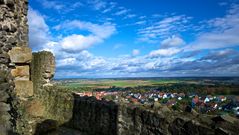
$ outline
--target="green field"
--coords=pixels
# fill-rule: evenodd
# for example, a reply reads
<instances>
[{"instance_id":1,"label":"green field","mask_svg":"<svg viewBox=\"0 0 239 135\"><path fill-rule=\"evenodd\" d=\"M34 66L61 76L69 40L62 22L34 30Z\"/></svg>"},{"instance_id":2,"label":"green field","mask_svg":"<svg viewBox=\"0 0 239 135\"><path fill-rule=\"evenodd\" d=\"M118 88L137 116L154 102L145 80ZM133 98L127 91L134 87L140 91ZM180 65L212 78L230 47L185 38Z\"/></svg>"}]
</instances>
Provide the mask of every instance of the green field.
<instances>
[{"instance_id":1,"label":"green field","mask_svg":"<svg viewBox=\"0 0 239 135\"><path fill-rule=\"evenodd\" d=\"M146 86L155 86L165 84L170 84L181 83L185 81L179 80L164 79L150 80L130 80L123 80L107 79L103 79L101 80L79 80L69 81L61 82L58 86L71 89L84 88L102 88L119 87L124 88L129 87Z\"/></svg>"},{"instance_id":2,"label":"green field","mask_svg":"<svg viewBox=\"0 0 239 135\"><path fill-rule=\"evenodd\" d=\"M147 91L147 89L158 89L166 91L183 92L189 92L195 93L193 92L212 94L224 94L222 95L234 94L238 95L239 93L239 78L151 78L135 78L133 79L77 79L59 80L55 81L56 86L62 88L67 89L73 91L92 91L97 90L95 91L106 90L125 90L129 89L137 91L137 90L142 91ZM128 89L123 89L126 88Z\"/></svg>"}]
</instances>

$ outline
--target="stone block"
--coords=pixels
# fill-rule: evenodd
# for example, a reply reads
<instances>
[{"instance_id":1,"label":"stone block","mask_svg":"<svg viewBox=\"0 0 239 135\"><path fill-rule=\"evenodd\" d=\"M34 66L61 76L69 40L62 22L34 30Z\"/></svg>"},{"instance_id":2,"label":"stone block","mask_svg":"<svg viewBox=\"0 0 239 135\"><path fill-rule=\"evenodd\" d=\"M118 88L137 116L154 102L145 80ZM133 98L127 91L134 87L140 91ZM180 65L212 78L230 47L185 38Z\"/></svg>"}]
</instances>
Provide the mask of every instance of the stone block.
<instances>
[{"instance_id":1,"label":"stone block","mask_svg":"<svg viewBox=\"0 0 239 135\"><path fill-rule=\"evenodd\" d=\"M7 102L7 100L9 97L8 93L7 93L4 91L0 91L0 95L1 99L0 97L0 102Z\"/></svg>"},{"instance_id":2,"label":"stone block","mask_svg":"<svg viewBox=\"0 0 239 135\"><path fill-rule=\"evenodd\" d=\"M10 109L10 105L2 102L0 102L0 112L5 112L10 111L11 107Z\"/></svg>"},{"instance_id":3,"label":"stone block","mask_svg":"<svg viewBox=\"0 0 239 135\"><path fill-rule=\"evenodd\" d=\"M28 102L26 108L28 109L26 109L29 114L35 117L43 117L45 111L45 107L41 102L37 100L33 100L33 101Z\"/></svg>"},{"instance_id":4,"label":"stone block","mask_svg":"<svg viewBox=\"0 0 239 135\"><path fill-rule=\"evenodd\" d=\"M0 83L0 91L7 91L10 87L11 86L7 83Z\"/></svg>"},{"instance_id":5,"label":"stone block","mask_svg":"<svg viewBox=\"0 0 239 135\"><path fill-rule=\"evenodd\" d=\"M16 68L11 70L11 73L14 78L15 76L15 80L29 80L30 72L28 64L27 66L16 66Z\"/></svg>"},{"instance_id":6,"label":"stone block","mask_svg":"<svg viewBox=\"0 0 239 135\"><path fill-rule=\"evenodd\" d=\"M7 64L9 61L9 55L5 54L0 54L0 63Z\"/></svg>"},{"instance_id":7,"label":"stone block","mask_svg":"<svg viewBox=\"0 0 239 135\"><path fill-rule=\"evenodd\" d=\"M14 0L5 0L5 4L10 7L13 7L14 5Z\"/></svg>"},{"instance_id":8,"label":"stone block","mask_svg":"<svg viewBox=\"0 0 239 135\"><path fill-rule=\"evenodd\" d=\"M8 52L8 53L10 57L11 62L14 63L30 63L32 59L32 52L30 48L26 47L13 47L15 48L11 48L13 49Z\"/></svg>"},{"instance_id":9,"label":"stone block","mask_svg":"<svg viewBox=\"0 0 239 135\"><path fill-rule=\"evenodd\" d=\"M28 97L33 96L33 85L32 81L20 80L15 80L14 83L15 81L15 85L16 95L22 97Z\"/></svg>"}]
</instances>

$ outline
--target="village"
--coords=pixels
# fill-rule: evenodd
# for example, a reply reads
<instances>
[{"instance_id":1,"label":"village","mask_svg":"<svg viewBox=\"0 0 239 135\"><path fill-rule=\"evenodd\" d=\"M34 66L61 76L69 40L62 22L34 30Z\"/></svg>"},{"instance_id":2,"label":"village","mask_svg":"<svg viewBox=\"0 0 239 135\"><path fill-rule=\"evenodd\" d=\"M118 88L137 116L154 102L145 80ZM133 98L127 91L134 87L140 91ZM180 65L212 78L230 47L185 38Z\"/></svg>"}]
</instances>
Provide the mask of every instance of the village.
<instances>
[{"instance_id":1,"label":"village","mask_svg":"<svg viewBox=\"0 0 239 135\"><path fill-rule=\"evenodd\" d=\"M166 107L171 110L184 111L197 113L218 114L230 114L235 116L239 118L239 96L228 96L218 95L214 96L210 95L202 95L194 94L176 93L164 92L156 91L152 91L140 93L128 91L116 91L112 92L108 91L101 91L99 92L85 92L77 93L78 95L83 96L90 96L88 97L94 96L96 99L101 100L105 100L117 102L121 102L142 105L146 105L150 106L154 108L159 108L163 106Z\"/></svg>"}]
</instances>

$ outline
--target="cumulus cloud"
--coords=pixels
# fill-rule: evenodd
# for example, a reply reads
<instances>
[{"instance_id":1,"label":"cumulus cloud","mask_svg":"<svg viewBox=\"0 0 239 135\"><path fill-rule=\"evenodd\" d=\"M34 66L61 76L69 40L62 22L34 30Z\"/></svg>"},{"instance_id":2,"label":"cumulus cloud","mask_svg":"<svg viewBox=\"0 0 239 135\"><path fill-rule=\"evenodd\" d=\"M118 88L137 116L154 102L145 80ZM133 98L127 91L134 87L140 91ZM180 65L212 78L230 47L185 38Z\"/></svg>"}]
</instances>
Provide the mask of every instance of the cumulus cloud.
<instances>
[{"instance_id":1,"label":"cumulus cloud","mask_svg":"<svg viewBox=\"0 0 239 135\"><path fill-rule=\"evenodd\" d=\"M185 51L190 51L208 49L215 49L226 48L230 47L239 46L239 25L238 27L239 21L239 13L238 15L239 9L239 5L233 5L229 11L228 10L228 14L223 17L219 18L212 19L208 21L208 25L212 28L212 31L203 33L199 35L195 41L191 43L186 47L185 46Z\"/></svg>"},{"instance_id":2,"label":"cumulus cloud","mask_svg":"<svg viewBox=\"0 0 239 135\"><path fill-rule=\"evenodd\" d=\"M61 47L67 51L73 51L71 52L80 51L86 49L95 44L103 42L106 38L110 37L112 34L116 32L116 29L114 24L109 23L105 23L101 25L83 21L77 20L73 20L71 21L67 21L63 23L56 26L55 27L56 30L66 29L73 30L71 29L77 30L75 29L84 30L90 32L90 34L88 35L75 35L77 34L70 35L66 37L61 41L60 42Z\"/></svg>"},{"instance_id":3,"label":"cumulus cloud","mask_svg":"<svg viewBox=\"0 0 239 135\"><path fill-rule=\"evenodd\" d=\"M95 44L98 43L102 42L102 39L96 36L93 36L89 35L91 36L75 35L76 34L65 37L61 42L60 40L60 44L64 50L74 52L80 51L86 49Z\"/></svg>"},{"instance_id":4,"label":"cumulus cloud","mask_svg":"<svg viewBox=\"0 0 239 135\"><path fill-rule=\"evenodd\" d=\"M140 50L136 49L132 50L131 54L115 57L105 57L97 56L89 52L87 49L96 44L102 43L116 32L116 26L113 24L108 22L101 24L78 20L68 20L56 26L54 30L61 30L70 31L71 34L65 35L55 41L51 41L51 35L49 32L49 28L46 23L43 16L36 11L32 9L29 10L29 26L30 46L36 50L40 50L42 49L51 51L56 55L57 70L56 77L60 78L68 76L69 77L119 77L140 76L144 77L149 76L188 76L197 75L201 76L214 75L237 75L239 70L239 52L235 49L225 49L223 48L233 47L238 45L238 15L236 15L237 7L233 6L224 17L213 19L207 22L210 27L209 32L200 33L195 41L187 45L183 39L179 36L173 36L186 29L188 22L191 18L186 16L173 16L161 19L150 24L143 20L144 22L139 21L138 25L146 24L148 26L138 32L143 35L140 37L154 41L160 41L160 48L156 50L153 50L144 56L140 55ZM99 6L98 10L104 10L108 7ZM116 49L123 45L119 44L111 47ZM188 55L184 57L181 52L183 52ZM206 52L202 52L203 49L209 49ZM79 33L74 34L75 30Z\"/></svg>"},{"instance_id":5,"label":"cumulus cloud","mask_svg":"<svg viewBox=\"0 0 239 135\"><path fill-rule=\"evenodd\" d=\"M185 44L184 40L182 38L175 36L171 36L173 37L170 37L166 39L161 42L161 47L163 48L174 47L179 46Z\"/></svg>"},{"instance_id":6,"label":"cumulus cloud","mask_svg":"<svg viewBox=\"0 0 239 135\"><path fill-rule=\"evenodd\" d=\"M187 58L173 57L169 56L165 57L155 57L139 56L135 57L131 56L122 56L111 58L96 56L92 54L87 51L82 51L78 53L74 54L70 54L64 55L67 57L61 58L61 65L57 65L58 69L58 76L64 77L67 73L69 76L88 77L114 77L145 76L184 76L197 75L202 76L215 75L232 75L239 72L239 61L238 59L239 55L238 51L229 49L225 50L212 51L200 58L193 58L195 59Z\"/></svg>"},{"instance_id":7,"label":"cumulus cloud","mask_svg":"<svg viewBox=\"0 0 239 135\"><path fill-rule=\"evenodd\" d=\"M171 56L176 54L180 52L181 50L177 48L170 48L166 49L161 49L155 50L150 52L149 57L153 57L166 56Z\"/></svg>"},{"instance_id":8,"label":"cumulus cloud","mask_svg":"<svg viewBox=\"0 0 239 135\"><path fill-rule=\"evenodd\" d=\"M35 51L43 48L41 47L48 43L50 39L49 38L49 28L45 21L43 16L35 10L34 10L31 8L29 8L28 12L28 16L29 34L29 43L31 48Z\"/></svg>"}]
</instances>

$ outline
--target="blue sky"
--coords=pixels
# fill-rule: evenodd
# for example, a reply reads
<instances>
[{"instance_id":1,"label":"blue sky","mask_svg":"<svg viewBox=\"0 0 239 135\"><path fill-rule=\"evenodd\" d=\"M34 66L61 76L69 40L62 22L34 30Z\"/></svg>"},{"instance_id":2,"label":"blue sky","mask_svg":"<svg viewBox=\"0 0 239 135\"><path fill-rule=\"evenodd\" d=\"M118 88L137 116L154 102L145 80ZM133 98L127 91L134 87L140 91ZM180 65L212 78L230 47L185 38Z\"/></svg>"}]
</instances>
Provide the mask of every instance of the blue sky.
<instances>
[{"instance_id":1,"label":"blue sky","mask_svg":"<svg viewBox=\"0 0 239 135\"><path fill-rule=\"evenodd\" d=\"M53 52L56 58L56 71L55 78L97 78L120 77L170 77L193 76L239 76L239 0L179 0L142 0L138 1L134 0L69 0L65 1L61 0L29 0L29 10L28 14L29 32L30 47L35 51L45 50Z\"/></svg>"}]
</instances>

